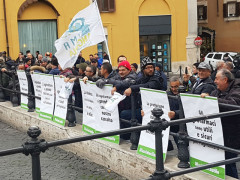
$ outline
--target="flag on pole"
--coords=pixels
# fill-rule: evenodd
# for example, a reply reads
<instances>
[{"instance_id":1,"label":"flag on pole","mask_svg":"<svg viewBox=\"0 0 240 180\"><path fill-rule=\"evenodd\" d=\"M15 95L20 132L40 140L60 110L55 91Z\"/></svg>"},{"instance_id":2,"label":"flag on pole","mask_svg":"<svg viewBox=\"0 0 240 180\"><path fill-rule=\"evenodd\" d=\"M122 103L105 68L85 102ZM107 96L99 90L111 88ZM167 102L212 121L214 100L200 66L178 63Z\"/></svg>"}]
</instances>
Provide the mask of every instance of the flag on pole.
<instances>
[{"instance_id":1,"label":"flag on pole","mask_svg":"<svg viewBox=\"0 0 240 180\"><path fill-rule=\"evenodd\" d=\"M57 51L55 54L62 69L64 69L68 67L72 67L75 63L81 50L82 50L87 47L95 45L106 40L101 18L96 0L93 3L86 8L77 13L72 20L67 31L57 40L55 42L55 46Z\"/></svg>"}]
</instances>

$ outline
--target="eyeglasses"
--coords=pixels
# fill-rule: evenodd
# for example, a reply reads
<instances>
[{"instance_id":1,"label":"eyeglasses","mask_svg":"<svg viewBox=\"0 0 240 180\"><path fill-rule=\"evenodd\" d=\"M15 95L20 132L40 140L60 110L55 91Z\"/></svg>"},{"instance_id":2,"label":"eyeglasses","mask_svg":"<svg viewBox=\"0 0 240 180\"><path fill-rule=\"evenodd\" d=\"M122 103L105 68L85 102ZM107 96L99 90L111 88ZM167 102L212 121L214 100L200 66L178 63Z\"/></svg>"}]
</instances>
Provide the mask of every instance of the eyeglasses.
<instances>
[{"instance_id":1,"label":"eyeglasses","mask_svg":"<svg viewBox=\"0 0 240 180\"><path fill-rule=\"evenodd\" d=\"M90 63L98 63L94 61L93 61Z\"/></svg>"},{"instance_id":2,"label":"eyeglasses","mask_svg":"<svg viewBox=\"0 0 240 180\"><path fill-rule=\"evenodd\" d=\"M93 71L89 71L85 70L85 72L91 72Z\"/></svg>"}]
</instances>

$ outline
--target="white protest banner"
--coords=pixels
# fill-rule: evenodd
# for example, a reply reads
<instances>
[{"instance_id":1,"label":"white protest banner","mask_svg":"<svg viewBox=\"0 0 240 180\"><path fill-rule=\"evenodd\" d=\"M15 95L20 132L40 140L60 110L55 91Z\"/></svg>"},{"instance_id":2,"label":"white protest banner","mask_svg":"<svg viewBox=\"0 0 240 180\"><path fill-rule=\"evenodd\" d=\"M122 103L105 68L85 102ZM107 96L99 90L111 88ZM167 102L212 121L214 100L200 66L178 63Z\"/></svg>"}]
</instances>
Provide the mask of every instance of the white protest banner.
<instances>
[{"instance_id":1,"label":"white protest banner","mask_svg":"<svg viewBox=\"0 0 240 180\"><path fill-rule=\"evenodd\" d=\"M41 97L42 89L41 80L42 82L41 77L42 77L40 73L35 73L35 71L32 75L31 73L31 76L33 84L35 95L36 96ZM37 113L40 113L41 100L37 98L35 98L35 109Z\"/></svg>"},{"instance_id":2,"label":"white protest banner","mask_svg":"<svg viewBox=\"0 0 240 180\"><path fill-rule=\"evenodd\" d=\"M83 131L89 134L94 134L95 132L96 125L97 121L94 114L95 100L95 96L91 90L93 86L93 85L88 82L85 84L81 79L80 82L82 95L83 107Z\"/></svg>"},{"instance_id":3,"label":"white protest banner","mask_svg":"<svg viewBox=\"0 0 240 180\"><path fill-rule=\"evenodd\" d=\"M191 123L187 123L187 127L188 135L195 138L213 143L219 144L220 145L224 145L222 126L220 118L215 118L213 119L205 119ZM184 110L185 118L187 118L204 115L214 114L219 112L218 102L216 97L209 97L201 98L200 95L185 94L181 94L181 99L183 106ZM199 143L195 143L190 141L189 145L190 157L190 163L191 167L194 167L218 161L224 160L225 156L224 151L211 148L205 145ZM225 179L225 165L217 167L211 168L202 171L204 172L221 179Z\"/></svg>"},{"instance_id":4,"label":"white protest banner","mask_svg":"<svg viewBox=\"0 0 240 180\"><path fill-rule=\"evenodd\" d=\"M104 31L99 11L96 0L86 8L76 14L73 18L70 24L68 29L59 39L55 41L55 46L57 50L56 54L55 55L58 59L60 66L64 69L68 67L72 67L76 61L81 50L85 48L90 46L95 45L105 40L106 40Z\"/></svg>"},{"instance_id":5,"label":"white protest banner","mask_svg":"<svg viewBox=\"0 0 240 180\"><path fill-rule=\"evenodd\" d=\"M55 102L55 107L54 111L53 122L54 122L60 125L65 126L67 111L68 102L68 98L65 98L60 95L60 92L63 87L66 83L64 82L64 78L59 77L61 76L54 75L55 89L55 93L56 97Z\"/></svg>"},{"instance_id":6,"label":"white protest banner","mask_svg":"<svg viewBox=\"0 0 240 180\"><path fill-rule=\"evenodd\" d=\"M113 87L114 86L106 84L102 89L101 89L96 86L96 83L91 83L94 85L92 90L93 90L95 96L96 104L95 102L94 112L98 123L96 125L95 133L98 133L107 131L111 131L115 130L120 129L119 119L119 115L118 108L116 108L111 112L107 111L104 106L111 97L111 91ZM109 137L101 138L107 141L119 144L120 141L119 136L120 135L117 135Z\"/></svg>"},{"instance_id":7,"label":"white protest banner","mask_svg":"<svg viewBox=\"0 0 240 180\"><path fill-rule=\"evenodd\" d=\"M111 95L112 85L106 85L101 89L96 86L96 83L89 81L85 84L81 79L80 82L83 100L83 131L89 134L91 134L120 129L119 118L118 108L117 108L112 112L108 112L104 107L107 102L111 97ZM104 140L118 144L119 144L119 135L115 135L117 136L114 136L102 138Z\"/></svg>"},{"instance_id":8,"label":"white protest banner","mask_svg":"<svg viewBox=\"0 0 240 180\"><path fill-rule=\"evenodd\" d=\"M19 79L20 88L20 92L28 94L28 84L27 77L25 71L21 70L17 70L18 79ZM28 110L28 97L26 95L22 95L21 93L21 108Z\"/></svg>"},{"instance_id":9,"label":"white protest banner","mask_svg":"<svg viewBox=\"0 0 240 180\"><path fill-rule=\"evenodd\" d=\"M40 117L44 119L50 120L52 121L53 116L54 104L55 100L54 95L54 84L53 75L49 74L41 74L42 84L41 104L39 116Z\"/></svg>"},{"instance_id":10,"label":"white protest banner","mask_svg":"<svg viewBox=\"0 0 240 180\"><path fill-rule=\"evenodd\" d=\"M142 110L144 111L143 122L142 120L142 125L146 125L152 120L154 120L154 117L151 112L153 109L157 107L162 109L164 113L161 117L169 121L168 112L170 111L168 98L166 92L164 91L150 89L144 88L140 88L142 103ZM137 153L152 159L156 159L155 142L155 134L147 130L141 132L138 148ZM163 136L162 135L163 149L163 156L164 160L166 159L166 155L167 151L169 136L169 128L166 129L166 130L162 132Z\"/></svg>"}]
</instances>

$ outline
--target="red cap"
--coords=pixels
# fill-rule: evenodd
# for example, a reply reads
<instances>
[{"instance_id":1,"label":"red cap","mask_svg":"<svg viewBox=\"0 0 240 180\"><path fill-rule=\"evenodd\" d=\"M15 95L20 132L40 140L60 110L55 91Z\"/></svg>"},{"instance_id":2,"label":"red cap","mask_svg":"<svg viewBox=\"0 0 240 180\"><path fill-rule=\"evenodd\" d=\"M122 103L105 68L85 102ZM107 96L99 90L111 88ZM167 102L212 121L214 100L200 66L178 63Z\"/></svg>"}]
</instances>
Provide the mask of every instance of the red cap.
<instances>
[{"instance_id":1,"label":"red cap","mask_svg":"<svg viewBox=\"0 0 240 180\"><path fill-rule=\"evenodd\" d=\"M127 69L131 71L131 66L129 62L127 61L123 61L118 65L118 69L120 66L123 66L127 68Z\"/></svg>"}]
</instances>

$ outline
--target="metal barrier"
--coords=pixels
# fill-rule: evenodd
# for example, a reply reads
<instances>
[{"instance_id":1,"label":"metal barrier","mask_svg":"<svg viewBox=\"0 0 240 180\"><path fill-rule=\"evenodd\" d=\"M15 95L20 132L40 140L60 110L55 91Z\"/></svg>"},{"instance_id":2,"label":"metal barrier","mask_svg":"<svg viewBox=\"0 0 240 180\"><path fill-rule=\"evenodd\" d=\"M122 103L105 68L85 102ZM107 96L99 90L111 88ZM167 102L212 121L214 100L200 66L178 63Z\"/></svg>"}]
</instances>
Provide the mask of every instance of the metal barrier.
<instances>
[{"instance_id":1,"label":"metal barrier","mask_svg":"<svg viewBox=\"0 0 240 180\"><path fill-rule=\"evenodd\" d=\"M239 150L234 149L216 144L193 138L187 135L186 127L186 123L198 121L204 119L209 119L213 118L231 116L240 114L240 106L224 104L219 103L219 107L227 107L234 110L206 116L200 116L192 118L188 118L184 119L183 109L180 97L178 96L167 96L178 101L180 110L180 119L172 121L167 121L161 118L163 111L157 108L153 109L152 114L156 118L147 125L143 126L137 123L136 114L136 94L132 94L131 99L132 106L131 113L131 121L123 119L119 119L123 122L129 123L133 127L112 131L69 139L47 142L43 139L39 140L38 137L42 131L37 127L29 127L28 134L32 139L24 143L22 147L1 151L0 152L0 156L4 156L19 153L27 155L31 154L32 158L32 178L35 180L41 179L40 157L40 153L46 151L50 147L58 146L68 144L116 135L131 133L131 149L136 151L138 144L140 131L144 130L148 130L155 133L156 166L156 169L152 176L147 179L169 179L172 177L205 169L221 165L229 164L240 161L240 157L209 164L193 168L189 168L189 156L188 145L190 141L201 143L233 153L240 154ZM180 128L178 133L170 132L170 135L178 137L178 157L180 161L178 165L179 168L188 168L188 169L176 172L167 172L164 167L162 144L162 131L169 127L170 126L179 125ZM30 101L28 105L31 113L34 108L34 102L35 98L40 98L32 94L32 83L31 76L28 70L27 74L29 87L29 94L22 93L16 90L16 86L13 85L13 90L2 87L0 82L0 101L4 100L4 90L11 92L11 99L13 106L16 106L16 101L18 103L17 94L27 95ZM82 111L83 109L72 105L72 96L70 96L68 103L67 120L74 125L76 119L74 110ZM16 73L13 69L11 72L13 82L14 85L16 83ZM179 90L183 92L183 89Z\"/></svg>"},{"instance_id":2,"label":"metal barrier","mask_svg":"<svg viewBox=\"0 0 240 180\"><path fill-rule=\"evenodd\" d=\"M64 145L79 142L95 139L132 132L139 132L143 130L148 130L155 133L155 138L156 162L156 170L148 179L156 180L154 179L166 180L171 178L177 176L217 166L222 165L234 163L240 161L240 157L220 161L197 167L189 168L188 169L174 172L168 172L164 167L163 155L162 142L162 131L168 127L173 125L177 125L184 124L190 122L194 122L203 119L209 119L219 117L224 117L232 115L236 115L240 114L240 110L235 110L227 112L205 116L200 116L192 118L181 119L174 121L167 121L161 118L163 112L160 108L155 108L152 112L153 116L156 118L147 125L134 127L101 133L68 139L47 142L43 139L37 139L41 132L40 128L36 127L30 127L27 133L32 139L24 143L22 147L0 151L0 156L5 156L14 154L21 153L32 156L32 180L41 180L41 175L40 156L41 152L45 152L47 149L51 147ZM240 151L232 148L221 146L216 144L195 139L190 137L186 135L183 139L198 142L222 149L227 151L235 153L240 154ZM175 134L171 133L171 134L176 136L181 137L179 134Z\"/></svg>"}]
</instances>

